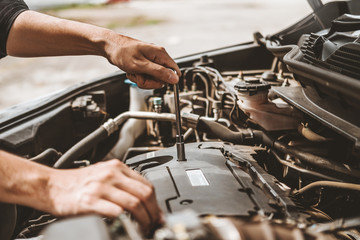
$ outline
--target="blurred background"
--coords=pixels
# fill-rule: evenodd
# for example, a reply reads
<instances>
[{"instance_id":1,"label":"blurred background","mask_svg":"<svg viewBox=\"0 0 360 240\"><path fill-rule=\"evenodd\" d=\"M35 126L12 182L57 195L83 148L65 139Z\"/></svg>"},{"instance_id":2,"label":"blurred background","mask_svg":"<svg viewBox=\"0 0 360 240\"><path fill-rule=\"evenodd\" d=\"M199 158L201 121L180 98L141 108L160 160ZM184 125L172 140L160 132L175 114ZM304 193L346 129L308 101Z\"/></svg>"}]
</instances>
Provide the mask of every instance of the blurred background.
<instances>
[{"instance_id":1,"label":"blurred background","mask_svg":"<svg viewBox=\"0 0 360 240\"><path fill-rule=\"evenodd\" d=\"M252 40L252 34L257 31L265 35L277 32L301 19L311 12L306 0L186 0L46 0L25 0L31 9L55 16L93 24L112 29L116 32L159 45L164 46L173 58L240 43ZM119 70L110 64L103 57L89 56L26 58L20 58L6 57L0 60L0 111L8 107L67 87L71 85L101 77Z\"/></svg>"}]
</instances>

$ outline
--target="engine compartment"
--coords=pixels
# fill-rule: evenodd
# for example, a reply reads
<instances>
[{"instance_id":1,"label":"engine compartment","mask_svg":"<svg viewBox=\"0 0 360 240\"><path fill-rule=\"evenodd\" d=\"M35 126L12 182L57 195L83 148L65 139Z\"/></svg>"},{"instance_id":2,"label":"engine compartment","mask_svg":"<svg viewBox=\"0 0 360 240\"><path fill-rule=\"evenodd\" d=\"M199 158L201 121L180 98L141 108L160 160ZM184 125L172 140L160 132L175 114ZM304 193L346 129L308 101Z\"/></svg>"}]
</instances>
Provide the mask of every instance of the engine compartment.
<instances>
[{"instance_id":1,"label":"engine compartment","mask_svg":"<svg viewBox=\"0 0 360 240\"><path fill-rule=\"evenodd\" d=\"M328 239L358 239L360 222L360 163L360 114L359 95L352 94L360 88L359 79L334 72L303 59L305 53L302 37L331 28L331 21L344 13L360 14L360 2L332 2L315 9L314 13L288 29L272 36L264 37L258 33L254 34L254 42L242 44L184 57L177 60L182 73L180 81L180 104L187 161L177 161L175 144L176 136L173 85L154 90L142 90L127 80L123 72L72 88L35 102L1 112L0 135L1 148L40 163L59 168L77 168L117 157L150 181L155 187L158 203L167 216L166 224L147 237L141 236L131 218L125 214L118 219L102 221L99 217L87 217L51 224L58 219L52 216L20 206L0 206L7 211L0 222L12 222L4 236L15 238L37 237L42 230L45 237L54 229L66 230L67 234L81 230L84 222L101 232L101 239ZM338 88L338 81L343 81L343 88ZM82 233L87 240L92 233ZM58 239L73 239L69 236Z\"/></svg>"}]
</instances>

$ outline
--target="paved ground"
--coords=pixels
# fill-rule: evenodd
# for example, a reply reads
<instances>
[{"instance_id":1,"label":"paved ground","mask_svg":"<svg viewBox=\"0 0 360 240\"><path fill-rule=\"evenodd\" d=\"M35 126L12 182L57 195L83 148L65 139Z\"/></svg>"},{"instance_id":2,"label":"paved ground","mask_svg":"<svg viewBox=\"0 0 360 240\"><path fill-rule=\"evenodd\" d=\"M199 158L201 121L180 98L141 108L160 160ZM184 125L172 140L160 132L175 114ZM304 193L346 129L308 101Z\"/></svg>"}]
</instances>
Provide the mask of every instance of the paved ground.
<instances>
[{"instance_id":1,"label":"paved ground","mask_svg":"<svg viewBox=\"0 0 360 240\"><path fill-rule=\"evenodd\" d=\"M274 33L299 20L311 11L305 0L197 0L133 0L126 3L121 3L114 5L57 10L48 12L57 16L88 22L113 29L117 32L160 45L164 46L173 58L193 53L244 42L252 39L252 32L259 31L264 34ZM0 61L0 109L61 89L77 82L85 81L114 72L118 69L111 65L103 58L92 56L83 56L81 57L67 57L33 58L24 59L7 57Z\"/></svg>"}]
</instances>

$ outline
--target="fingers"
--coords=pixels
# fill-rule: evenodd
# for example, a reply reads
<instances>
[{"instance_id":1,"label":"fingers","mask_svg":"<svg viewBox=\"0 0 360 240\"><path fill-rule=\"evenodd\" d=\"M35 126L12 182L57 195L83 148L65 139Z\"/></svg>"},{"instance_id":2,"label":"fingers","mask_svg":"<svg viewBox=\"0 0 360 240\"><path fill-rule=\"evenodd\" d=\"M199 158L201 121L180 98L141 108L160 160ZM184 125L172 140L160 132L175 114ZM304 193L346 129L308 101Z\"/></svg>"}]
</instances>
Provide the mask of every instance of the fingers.
<instances>
[{"instance_id":1,"label":"fingers","mask_svg":"<svg viewBox=\"0 0 360 240\"><path fill-rule=\"evenodd\" d=\"M140 175L129 168L125 164L121 163L122 164L121 169L122 173L126 176L120 179L114 184L117 188L121 189L130 194L141 200L145 207L151 219L153 224L160 222L161 218L161 211L157 203L154 189L150 182L149 182Z\"/></svg>"},{"instance_id":2,"label":"fingers","mask_svg":"<svg viewBox=\"0 0 360 240\"><path fill-rule=\"evenodd\" d=\"M105 55L109 61L111 63L117 66L124 71L129 74L128 78L137 83L140 88L160 88L165 83L174 84L178 82L181 75L180 69L175 62L169 55L164 48L156 45L147 43L128 37L114 33L109 36L109 43L105 50L106 54ZM171 69L175 70L176 72L172 71Z\"/></svg>"},{"instance_id":3,"label":"fingers","mask_svg":"<svg viewBox=\"0 0 360 240\"><path fill-rule=\"evenodd\" d=\"M122 207L118 204L114 203L114 202L103 199L98 199L97 201L92 204L92 208L94 209L95 213L111 218L114 218L118 216L124 211Z\"/></svg>"},{"instance_id":4,"label":"fingers","mask_svg":"<svg viewBox=\"0 0 360 240\"><path fill-rule=\"evenodd\" d=\"M139 87L145 89L155 89L160 88L164 86L164 83L162 83L158 81L152 79L151 77L137 74L129 74L128 72L127 76L131 81L136 83L138 86Z\"/></svg>"},{"instance_id":5,"label":"fingers","mask_svg":"<svg viewBox=\"0 0 360 240\"><path fill-rule=\"evenodd\" d=\"M150 187L152 187L152 184L144 178L139 174L131 169L126 165L118 160L111 160L113 161L120 162L117 164L123 165L120 167L123 173L130 178L135 179L140 182L141 182L146 185Z\"/></svg>"},{"instance_id":6,"label":"fingers","mask_svg":"<svg viewBox=\"0 0 360 240\"><path fill-rule=\"evenodd\" d=\"M153 186L148 181L121 162L117 160L112 160L104 164L109 164L113 170L118 169L113 176L112 179L107 179L107 183L111 183L111 186L105 186L102 190L104 198L120 206L133 214L136 220L143 226L144 230L148 230L156 224L161 223L161 211L157 203Z\"/></svg>"},{"instance_id":7,"label":"fingers","mask_svg":"<svg viewBox=\"0 0 360 240\"><path fill-rule=\"evenodd\" d=\"M151 227L153 223L152 219L142 201L138 198L127 192L114 187L110 187L104 191L105 193L104 198L109 201L123 207L127 211L131 212L135 219L137 220L144 230L149 230Z\"/></svg>"},{"instance_id":8,"label":"fingers","mask_svg":"<svg viewBox=\"0 0 360 240\"><path fill-rule=\"evenodd\" d=\"M161 88L166 83L175 84L179 81L179 77L178 76L172 69L166 68L157 64L149 62L145 63L143 63L137 68L141 69L141 74L132 74L128 73L127 76L130 80L136 83L141 88Z\"/></svg>"},{"instance_id":9,"label":"fingers","mask_svg":"<svg viewBox=\"0 0 360 240\"><path fill-rule=\"evenodd\" d=\"M136 199L140 200L148 214L150 219L153 225L154 224L159 223L161 219L161 211L157 204L157 203L154 190L152 185L145 184L142 182L135 180L132 178L125 178L121 180L123 181L117 183L116 186L117 188L122 190L130 194L136 198ZM133 209L126 209L130 211Z\"/></svg>"},{"instance_id":10,"label":"fingers","mask_svg":"<svg viewBox=\"0 0 360 240\"><path fill-rule=\"evenodd\" d=\"M173 68L163 66L158 64L159 63L149 62L151 61L144 63L142 67L141 68L144 73L154 78L155 79L164 83L175 84L179 81L179 76L172 70Z\"/></svg>"},{"instance_id":11,"label":"fingers","mask_svg":"<svg viewBox=\"0 0 360 240\"><path fill-rule=\"evenodd\" d=\"M125 210L130 212L143 228L146 231L162 221L162 213L157 203L155 193L152 184L118 160L112 160L95 164L91 166L80 169L68 170L56 170L51 179L49 193L49 197L51 200L50 208L45 210L59 216L66 216L80 214L95 213L109 217L117 217Z\"/></svg>"},{"instance_id":12,"label":"fingers","mask_svg":"<svg viewBox=\"0 0 360 240\"><path fill-rule=\"evenodd\" d=\"M178 66L175 62L169 55L165 49L165 48L159 46L153 45L148 45L143 51L144 57L151 61L152 62L157 64L166 68L169 68L175 70L178 76L181 76L180 70ZM177 83L175 82L168 82L172 84Z\"/></svg>"},{"instance_id":13,"label":"fingers","mask_svg":"<svg viewBox=\"0 0 360 240\"><path fill-rule=\"evenodd\" d=\"M180 69L172 58L168 54L164 48L155 45L149 44L144 44L139 50L141 54L133 61L132 72L128 71L130 74L129 79L137 83L140 88L160 88L164 83L175 84L178 82L181 75Z\"/></svg>"}]
</instances>

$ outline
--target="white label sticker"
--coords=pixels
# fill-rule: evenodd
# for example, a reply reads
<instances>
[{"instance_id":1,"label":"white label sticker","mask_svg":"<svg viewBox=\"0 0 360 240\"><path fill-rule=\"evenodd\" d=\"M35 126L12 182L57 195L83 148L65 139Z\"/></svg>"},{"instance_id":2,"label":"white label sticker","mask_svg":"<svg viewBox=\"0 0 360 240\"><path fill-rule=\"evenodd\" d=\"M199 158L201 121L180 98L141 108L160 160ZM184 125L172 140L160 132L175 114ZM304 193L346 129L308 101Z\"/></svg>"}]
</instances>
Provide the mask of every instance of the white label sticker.
<instances>
[{"instance_id":1,"label":"white label sticker","mask_svg":"<svg viewBox=\"0 0 360 240\"><path fill-rule=\"evenodd\" d=\"M203 173L200 169L193 169L191 170L186 170L187 175L190 181L192 186L208 186L209 184L209 183L205 177Z\"/></svg>"},{"instance_id":2,"label":"white label sticker","mask_svg":"<svg viewBox=\"0 0 360 240\"><path fill-rule=\"evenodd\" d=\"M146 157L147 159L155 157L155 152L150 152L146 154Z\"/></svg>"}]
</instances>

